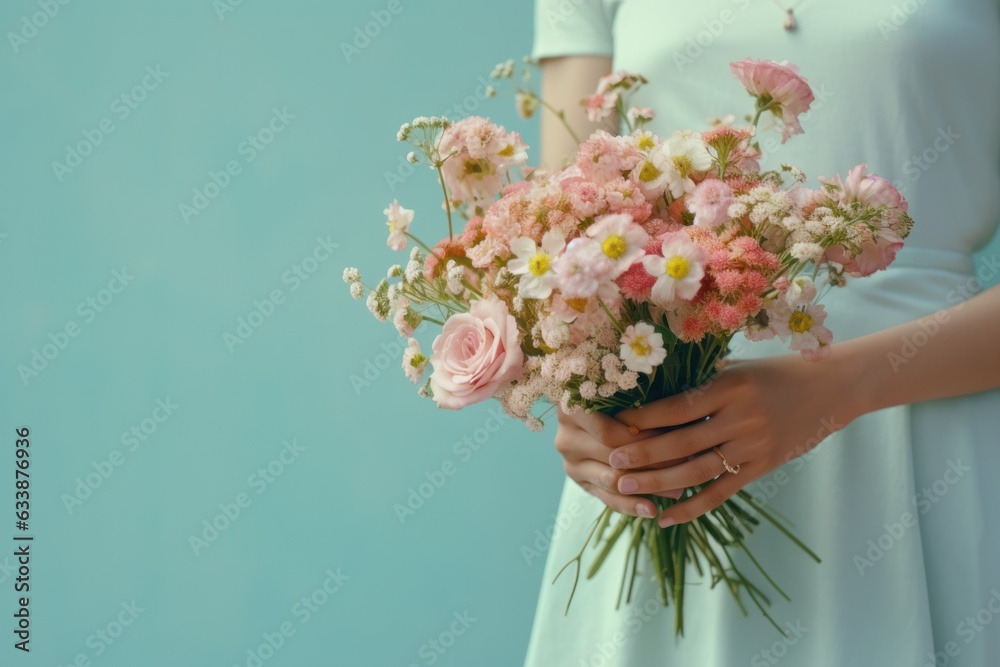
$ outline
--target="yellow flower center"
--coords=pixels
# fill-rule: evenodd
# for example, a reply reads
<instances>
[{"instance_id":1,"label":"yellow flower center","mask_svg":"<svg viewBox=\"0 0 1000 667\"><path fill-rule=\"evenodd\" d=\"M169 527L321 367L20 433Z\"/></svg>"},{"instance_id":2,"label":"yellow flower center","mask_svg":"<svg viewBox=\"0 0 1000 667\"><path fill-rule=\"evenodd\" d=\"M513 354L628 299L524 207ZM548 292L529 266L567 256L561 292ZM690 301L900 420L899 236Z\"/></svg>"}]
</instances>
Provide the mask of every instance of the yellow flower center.
<instances>
[{"instance_id":1,"label":"yellow flower center","mask_svg":"<svg viewBox=\"0 0 1000 667\"><path fill-rule=\"evenodd\" d=\"M531 273L536 276L542 276L550 270L551 266L551 259L549 255L543 252L539 252L533 256L528 261L528 268Z\"/></svg>"},{"instance_id":2,"label":"yellow flower center","mask_svg":"<svg viewBox=\"0 0 1000 667\"><path fill-rule=\"evenodd\" d=\"M646 161L640 171L639 178L642 182L649 182L654 180L660 176L662 172L650 162Z\"/></svg>"},{"instance_id":3,"label":"yellow flower center","mask_svg":"<svg viewBox=\"0 0 1000 667\"><path fill-rule=\"evenodd\" d=\"M690 271L690 263L685 257L676 256L669 259L666 263L665 271L667 275L676 280L684 278Z\"/></svg>"},{"instance_id":4,"label":"yellow flower center","mask_svg":"<svg viewBox=\"0 0 1000 667\"><path fill-rule=\"evenodd\" d=\"M803 333L810 330L813 322L812 316L805 312L801 311L797 311L792 313L789 319L789 327L792 332L797 333Z\"/></svg>"},{"instance_id":5,"label":"yellow flower center","mask_svg":"<svg viewBox=\"0 0 1000 667\"><path fill-rule=\"evenodd\" d=\"M410 360L410 365L415 368L420 366L424 364L427 360L426 356L420 353L416 353Z\"/></svg>"},{"instance_id":6,"label":"yellow flower center","mask_svg":"<svg viewBox=\"0 0 1000 667\"><path fill-rule=\"evenodd\" d=\"M630 347L635 354L641 357L647 356L652 350L652 349L643 338L636 338L630 342Z\"/></svg>"},{"instance_id":7,"label":"yellow flower center","mask_svg":"<svg viewBox=\"0 0 1000 667\"><path fill-rule=\"evenodd\" d=\"M497 153L502 157L511 157L515 154L515 150L513 145L509 145Z\"/></svg>"},{"instance_id":8,"label":"yellow flower center","mask_svg":"<svg viewBox=\"0 0 1000 667\"><path fill-rule=\"evenodd\" d=\"M472 175L479 176L490 175L495 173L491 163L486 159L480 159L478 160L467 160L465 163L465 171L466 175Z\"/></svg>"},{"instance_id":9,"label":"yellow flower center","mask_svg":"<svg viewBox=\"0 0 1000 667\"><path fill-rule=\"evenodd\" d=\"M693 169L693 165L691 159L685 155L671 156L672 162L682 178L687 178Z\"/></svg>"},{"instance_id":10,"label":"yellow flower center","mask_svg":"<svg viewBox=\"0 0 1000 667\"><path fill-rule=\"evenodd\" d=\"M612 259L617 259L625 253L627 249L627 244L625 240L622 236L616 234L610 235L603 241L601 246L604 254Z\"/></svg>"},{"instance_id":11,"label":"yellow flower center","mask_svg":"<svg viewBox=\"0 0 1000 667\"><path fill-rule=\"evenodd\" d=\"M638 143L638 148L641 150L648 150L654 148L655 144L652 138L648 136L643 136Z\"/></svg>"},{"instance_id":12,"label":"yellow flower center","mask_svg":"<svg viewBox=\"0 0 1000 667\"><path fill-rule=\"evenodd\" d=\"M588 301L588 299L583 297L577 297L573 298L569 298L565 299L565 303L575 310L582 313L585 312Z\"/></svg>"}]
</instances>

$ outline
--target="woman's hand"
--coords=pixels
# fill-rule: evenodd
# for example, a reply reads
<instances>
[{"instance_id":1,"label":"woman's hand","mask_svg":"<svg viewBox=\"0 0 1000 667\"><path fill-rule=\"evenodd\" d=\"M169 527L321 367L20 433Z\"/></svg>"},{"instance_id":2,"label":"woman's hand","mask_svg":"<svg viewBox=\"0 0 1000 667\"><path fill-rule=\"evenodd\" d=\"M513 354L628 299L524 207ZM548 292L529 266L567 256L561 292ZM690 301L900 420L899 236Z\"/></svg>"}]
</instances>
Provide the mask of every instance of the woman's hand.
<instances>
[{"instance_id":1,"label":"woman's hand","mask_svg":"<svg viewBox=\"0 0 1000 667\"><path fill-rule=\"evenodd\" d=\"M677 493L689 487L711 482L705 489L663 511L659 523L664 527L696 518L721 505L743 487L815 447L822 440L863 413L852 402L852 364L843 363L833 354L818 363L805 360L797 355L731 363L702 387L617 414L616 419L644 430L673 426L701 420L690 426L615 447L609 452L609 463L616 471L617 488L604 492L620 506L629 506L620 496ZM734 470L739 465L738 473L727 472L723 457ZM679 459L683 462L663 468L662 464ZM612 436L621 437L616 429Z\"/></svg>"},{"instance_id":2,"label":"woman's hand","mask_svg":"<svg viewBox=\"0 0 1000 667\"><path fill-rule=\"evenodd\" d=\"M559 424L555 439L555 448L563 455L565 472L584 489L601 500L614 511L633 516L656 517L658 508L648 499L622 494L618 489L618 481L623 473L609 466L609 457L618 447L641 443L644 439L659 435L664 430L658 429L632 434L627 426L614 418L598 413L588 414L580 411L572 416L559 412ZM646 469L661 468L682 462L666 460ZM663 493L665 497L678 498L680 491Z\"/></svg>"}]
</instances>

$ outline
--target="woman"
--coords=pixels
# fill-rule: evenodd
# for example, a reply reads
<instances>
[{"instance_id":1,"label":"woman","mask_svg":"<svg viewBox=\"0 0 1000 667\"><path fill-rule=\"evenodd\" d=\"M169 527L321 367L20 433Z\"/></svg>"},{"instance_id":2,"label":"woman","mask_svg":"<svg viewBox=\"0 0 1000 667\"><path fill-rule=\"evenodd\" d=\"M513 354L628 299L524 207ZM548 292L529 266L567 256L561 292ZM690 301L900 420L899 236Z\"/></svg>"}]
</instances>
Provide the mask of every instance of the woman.
<instances>
[{"instance_id":1,"label":"woman","mask_svg":"<svg viewBox=\"0 0 1000 667\"><path fill-rule=\"evenodd\" d=\"M706 129L706 114L743 114L752 103L728 71L728 63L745 57L792 61L809 81L817 98L802 124L806 135L780 145L775 132L761 134L765 165L793 162L814 180L865 162L905 194L917 225L891 268L834 291L824 300L837 341L830 356L817 364L787 353L781 343L734 341L734 361L706 388L618 415L561 417L556 438L568 475L561 506L573 520L551 546L526 663L529 667L673 665L814 665L1000 666L1000 390L1000 288L979 289L1000 272L997 256L975 265L970 254L990 241L1000 216L1000 7L995 0L958 0L946 3L800 0L793 6L745 0L703 0L685 3L651 0L537 0L534 56L542 61L544 98L567 113L579 136L598 128L587 122L577 102L593 92L598 77L616 68L643 73L651 83L634 101L659 112L650 129L662 135L683 128ZM719 477L708 489L662 513L660 525L692 520L744 487L794 522L797 534L824 559L818 566L773 530L758 529L749 546L793 600L774 599L771 614L787 631L783 638L757 613L745 619L727 592L692 583L685 593L685 636L674 640L671 612L660 615L655 588L646 581L627 608L614 611L621 571L610 565L578 588L567 618L563 614L571 581L549 582L579 549L602 502L622 513L651 516L655 508L642 494L670 493ZM576 148L550 115L542 124L542 162L555 167ZM707 417L712 419L667 434L657 429ZM714 446L740 471L728 474ZM620 543L607 562L620 564L625 544ZM635 437L624 424L643 429Z\"/></svg>"}]
</instances>

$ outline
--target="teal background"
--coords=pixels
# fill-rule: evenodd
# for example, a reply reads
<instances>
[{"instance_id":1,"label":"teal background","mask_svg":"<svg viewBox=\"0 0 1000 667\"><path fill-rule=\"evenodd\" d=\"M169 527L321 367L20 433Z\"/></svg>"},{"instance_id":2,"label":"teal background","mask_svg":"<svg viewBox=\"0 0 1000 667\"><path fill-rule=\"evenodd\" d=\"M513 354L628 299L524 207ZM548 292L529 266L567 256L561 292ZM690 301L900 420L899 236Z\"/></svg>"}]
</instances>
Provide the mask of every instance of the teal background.
<instances>
[{"instance_id":1,"label":"teal background","mask_svg":"<svg viewBox=\"0 0 1000 667\"><path fill-rule=\"evenodd\" d=\"M493 404L445 414L418 397L398 369L401 349L393 328L374 321L340 281L344 265L357 265L373 284L390 264L405 258L386 249L382 210L393 198L418 211L414 228L431 238L444 233L433 176L424 170L393 180L407 149L394 140L399 124L417 115L489 115L538 144L536 128L516 118L509 99L484 100L480 81L496 62L530 51L532 4L400 0L394 15L387 1L243 3L195 1L65 5L15 51L8 36L41 6L17 0L0 7L0 116L4 137L0 157L0 287L4 315L0 396L0 627L3 665L254 665L247 656L285 623L294 630L265 665L517 665L523 659L544 561L522 555L552 524L564 473L549 440L509 421L474 451L462 441L483 435ZM13 649L13 430L23 425L32 433L32 649L29 656ZM51 165L106 118L115 126L71 173L56 176ZM178 208L232 160L240 168L203 210L186 222ZM284 298L244 342L229 346L223 337L276 289ZM73 322L80 329L37 375L22 378L17 369ZM269 123L276 108L295 116L251 162L240 144ZM148 66L169 74L126 115L115 99L142 83ZM189 540L209 523L242 498L239 516L196 553ZM167 399L177 406L133 451L128 433ZM394 506L431 479L445 479L417 512L401 521ZM87 306L122 268L135 278L92 318ZM296 604L322 587L328 570L340 576L340 588L306 616ZM319 237L339 247L304 280L290 273L317 249ZM143 611L110 644L96 638L133 601ZM457 613L476 620L442 653L425 645L450 629ZM385 23L357 53L343 49L380 14ZM68 507L66 500L91 473L101 479L88 497ZM287 464L273 464L287 440L303 449ZM281 472L266 479L255 471L268 466Z\"/></svg>"}]
</instances>

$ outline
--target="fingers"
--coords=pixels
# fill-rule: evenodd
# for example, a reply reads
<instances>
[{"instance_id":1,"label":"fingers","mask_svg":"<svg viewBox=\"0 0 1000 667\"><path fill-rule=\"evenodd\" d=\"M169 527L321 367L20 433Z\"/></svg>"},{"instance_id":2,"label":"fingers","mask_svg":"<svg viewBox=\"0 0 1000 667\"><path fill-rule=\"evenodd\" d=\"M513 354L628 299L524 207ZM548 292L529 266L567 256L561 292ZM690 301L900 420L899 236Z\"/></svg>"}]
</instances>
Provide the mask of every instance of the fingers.
<instances>
[{"instance_id":1,"label":"fingers","mask_svg":"<svg viewBox=\"0 0 1000 667\"><path fill-rule=\"evenodd\" d=\"M744 478L740 475L725 474L688 499L678 503L664 510L659 519L659 526L666 527L679 523L689 522L705 514L718 507L738 492L741 488L752 480L752 475Z\"/></svg>"},{"instance_id":2,"label":"fingers","mask_svg":"<svg viewBox=\"0 0 1000 667\"><path fill-rule=\"evenodd\" d=\"M726 471L722 458L712 450L672 467L645 471L630 471L620 477L617 483L617 491L624 494L638 494L647 495L685 488L709 482ZM739 462L727 454L727 460L734 466Z\"/></svg>"},{"instance_id":3,"label":"fingers","mask_svg":"<svg viewBox=\"0 0 1000 667\"><path fill-rule=\"evenodd\" d=\"M598 498L611 509L622 514L651 518L656 516L658 510L652 501L644 498L627 496L616 492L614 480L616 473L607 466L596 461L583 461L578 463L566 463L565 467L568 475L581 486L584 490Z\"/></svg>"},{"instance_id":4,"label":"fingers","mask_svg":"<svg viewBox=\"0 0 1000 667\"><path fill-rule=\"evenodd\" d=\"M571 416L560 415L560 420L569 419L577 427L585 431L594 439L608 447L616 447L634 441L643 434L634 435L624 423L612 417L597 412L587 413L582 410Z\"/></svg>"},{"instance_id":5,"label":"fingers","mask_svg":"<svg viewBox=\"0 0 1000 667\"><path fill-rule=\"evenodd\" d=\"M636 469L655 464L684 459L699 453L728 440L724 422L710 419L690 426L679 428L665 434L623 445L611 452L608 459L611 466L618 469Z\"/></svg>"},{"instance_id":6,"label":"fingers","mask_svg":"<svg viewBox=\"0 0 1000 667\"><path fill-rule=\"evenodd\" d=\"M670 426L679 426L701 419L712 414L722 406L722 393L710 384L704 389L692 389L673 396L654 401L637 408L630 408L617 413L616 419L626 424L634 425L640 429L645 430Z\"/></svg>"}]
</instances>

